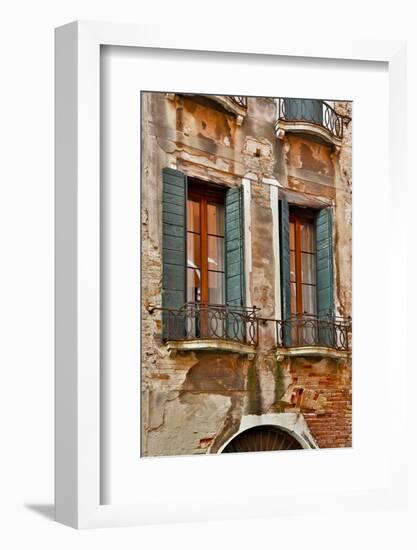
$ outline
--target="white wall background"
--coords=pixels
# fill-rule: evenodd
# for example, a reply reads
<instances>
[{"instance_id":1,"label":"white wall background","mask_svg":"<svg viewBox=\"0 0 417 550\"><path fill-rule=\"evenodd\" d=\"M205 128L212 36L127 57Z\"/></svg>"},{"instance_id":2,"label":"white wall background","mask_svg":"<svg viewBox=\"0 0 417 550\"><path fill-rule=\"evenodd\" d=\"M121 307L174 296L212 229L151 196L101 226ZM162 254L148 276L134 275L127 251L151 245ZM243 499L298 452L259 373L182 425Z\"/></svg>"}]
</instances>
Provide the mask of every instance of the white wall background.
<instances>
[{"instance_id":1,"label":"white wall background","mask_svg":"<svg viewBox=\"0 0 417 550\"><path fill-rule=\"evenodd\" d=\"M289 23L294 33L328 32L330 42L342 33L344 38L379 37L407 39L409 51L408 67L409 73L408 92L411 104L417 96L417 41L412 3L404 0L391 1L345 2L342 7L334 1L265 2L211 0L205 3L184 0L144 2L126 0L14 1L2 6L0 21L0 183L1 187L0 204L0 373L0 547L5 548L91 548L139 548L141 543L152 548L196 548L227 547L246 548L289 545L293 548L338 548L367 547L367 542L378 548L415 548L417 535L412 531L416 509L370 513L366 516L325 517L307 516L240 522L148 527L84 532L77 532L52 522L53 476L53 33L54 27L76 19L109 20L155 24L171 22L182 33L193 23L204 33L216 34L216 21L221 20L248 33L249 40L256 40L256 32L281 32ZM417 111L409 110L409 189L403 207L412 231L417 182L412 179L416 145ZM417 280L413 249L409 251L410 313L407 326L411 334L416 301L411 282ZM410 353L409 373L410 435L416 430L413 396L416 376ZM415 505L417 485L411 471L411 505ZM389 408L395 406L395 390L393 400L380 415L389 414ZM414 463L417 455L412 447Z\"/></svg>"}]
</instances>

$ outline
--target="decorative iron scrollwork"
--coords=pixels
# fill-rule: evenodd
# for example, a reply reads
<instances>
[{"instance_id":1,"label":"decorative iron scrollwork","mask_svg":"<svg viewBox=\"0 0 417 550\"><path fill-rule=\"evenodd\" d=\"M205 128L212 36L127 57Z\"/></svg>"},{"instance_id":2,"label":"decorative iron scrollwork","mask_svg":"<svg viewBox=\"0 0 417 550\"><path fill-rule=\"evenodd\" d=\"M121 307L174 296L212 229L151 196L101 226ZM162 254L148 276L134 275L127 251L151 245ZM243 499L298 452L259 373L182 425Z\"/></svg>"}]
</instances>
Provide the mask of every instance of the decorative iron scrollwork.
<instances>
[{"instance_id":1,"label":"decorative iron scrollwork","mask_svg":"<svg viewBox=\"0 0 417 550\"><path fill-rule=\"evenodd\" d=\"M291 348L296 347L300 347L321 346L331 348L340 351L349 351L349 335L351 331L351 317L337 317L332 315L322 316L304 314L302 315L294 315L288 320L276 320L278 346Z\"/></svg>"},{"instance_id":2,"label":"decorative iron scrollwork","mask_svg":"<svg viewBox=\"0 0 417 550\"><path fill-rule=\"evenodd\" d=\"M287 320L266 319L258 316L259 309L254 306L250 308L241 308L224 305L217 305L198 303L187 303L177 309L155 307L152 311L157 310L162 311L163 334L166 340L181 341L205 339L216 339L229 340L254 346L258 346L259 334L259 324L274 323L276 328L276 342L278 347L292 348L311 347L326 347L339 351L348 352L350 346L351 318L331 315L320 316L307 314L293 315Z\"/></svg>"},{"instance_id":3,"label":"decorative iron scrollwork","mask_svg":"<svg viewBox=\"0 0 417 550\"><path fill-rule=\"evenodd\" d=\"M215 305L199 303L188 303L178 309L162 309L163 313L164 332L167 340L215 339L225 339L255 346L258 344L258 320L256 314L257 308L240 308L224 305Z\"/></svg>"},{"instance_id":4,"label":"decorative iron scrollwork","mask_svg":"<svg viewBox=\"0 0 417 550\"><path fill-rule=\"evenodd\" d=\"M245 108L246 110L247 106L247 97L245 96L229 96L230 100L239 106Z\"/></svg>"},{"instance_id":5,"label":"decorative iron scrollwork","mask_svg":"<svg viewBox=\"0 0 417 550\"><path fill-rule=\"evenodd\" d=\"M312 99L278 98L278 117L277 124L281 121L294 122L301 121L316 124L325 128L335 137L339 139L343 138L344 119L349 119L336 112L334 108L326 102L321 100Z\"/></svg>"}]
</instances>

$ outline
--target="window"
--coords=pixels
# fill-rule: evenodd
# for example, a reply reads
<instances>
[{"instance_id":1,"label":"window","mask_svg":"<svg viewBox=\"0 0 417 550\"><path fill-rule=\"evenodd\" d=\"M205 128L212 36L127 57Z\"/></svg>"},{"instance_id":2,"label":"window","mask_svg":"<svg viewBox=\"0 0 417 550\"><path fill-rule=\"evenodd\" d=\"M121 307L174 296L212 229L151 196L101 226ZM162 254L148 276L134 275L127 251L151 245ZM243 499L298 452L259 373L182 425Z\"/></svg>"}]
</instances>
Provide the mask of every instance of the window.
<instances>
[{"instance_id":1,"label":"window","mask_svg":"<svg viewBox=\"0 0 417 550\"><path fill-rule=\"evenodd\" d=\"M323 124L323 103L321 100L309 99L295 99L285 98L283 101L283 112L285 120L294 121L301 121L314 122L319 124Z\"/></svg>"},{"instance_id":2,"label":"window","mask_svg":"<svg viewBox=\"0 0 417 550\"><path fill-rule=\"evenodd\" d=\"M285 323L282 339L285 346L320 345L331 345L333 336L330 326L334 313L332 224L332 212L330 207L319 210L311 210L288 204L285 199L280 199L280 233L282 318Z\"/></svg>"},{"instance_id":3,"label":"window","mask_svg":"<svg viewBox=\"0 0 417 550\"><path fill-rule=\"evenodd\" d=\"M224 234L224 195L220 193L206 193L195 191L190 185L187 201L187 302L220 305L225 305L225 257Z\"/></svg>"},{"instance_id":4,"label":"window","mask_svg":"<svg viewBox=\"0 0 417 550\"><path fill-rule=\"evenodd\" d=\"M299 209L290 207L290 275L291 297L291 314L307 314L314 315L317 313L316 290L316 262L314 213L310 211L303 211Z\"/></svg>"},{"instance_id":5,"label":"window","mask_svg":"<svg viewBox=\"0 0 417 550\"><path fill-rule=\"evenodd\" d=\"M306 320L317 314L316 297L316 265L314 212L290 207L290 243L289 247L290 257L291 315L306 317L291 324L291 340L293 345L315 344L317 340L317 334L315 322Z\"/></svg>"},{"instance_id":6,"label":"window","mask_svg":"<svg viewBox=\"0 0 417 550\"><path fill-rule=\"evenodd\" d=\"M189 178L181 171L170 168L163 168L162 175L162 331L164 340L206 337L217 337L245 341L246 333L244 324L236 311L245 307L244 257L242 187L235 187L229 189ZM225 313L225 304L231 308Z\"/></svg>"}]
</instances>

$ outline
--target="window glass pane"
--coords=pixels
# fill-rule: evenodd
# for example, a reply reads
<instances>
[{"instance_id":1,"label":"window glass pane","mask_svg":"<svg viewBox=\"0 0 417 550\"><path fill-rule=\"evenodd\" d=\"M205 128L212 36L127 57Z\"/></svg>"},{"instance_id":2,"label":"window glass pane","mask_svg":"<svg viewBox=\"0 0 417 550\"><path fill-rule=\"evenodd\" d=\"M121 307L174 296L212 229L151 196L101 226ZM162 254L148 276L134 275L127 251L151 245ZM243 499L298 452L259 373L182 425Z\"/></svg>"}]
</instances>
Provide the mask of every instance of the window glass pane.
<instances>
[{"instance_id":1,"label":"window glass pane","mask_svg":"<svg viewBox=\"0 0 417 550\"><path fill-rule=\"evenodd\" d=\"M296 303L296 283L290 283L291 291L291 313L294 314L297 312Z\"/></svg>"},{"instance_id":2,"label":"window glass pane","mask_svg":"<svg viewBox=\"0 0 417 550\"><path fill-rule=\"evenodd\" d=\"M192 233L187 233L187 267L201 267L200 260L200 236Z\"/></svg>"},{"instance_id":3,"label":"window glass pane","mask_svg":"<svg viewBox=\"0 0 417 550\"><path fill-rule=\"evenodd\" d=\"M310 223L300 223L300 241L301 251L308 252L315 252L314 239L314 226Z\"/></svg>"},{"instance_id":4,"label":"window glass pane","mask_svg":"<svg viewBox=\"0 0 417 550\"><path fill-rule=\"evenodd\" d=\"M311 254L303 253L301 255L301 260L302 282L304 283L315 284L316 282L315 255Z\"/></svg>"},{"instance_id":5,"label":"window glass pane","mask_svg":"<svg viewBox=\"0 0 417 550\"><path fill-rule=\"evenodd\" d=\"M224 271L224 238L218 237L208 236L208 269L213 270Z\"/></svg>"},{"instance_id":6,"label":"window glass pane","mask_svg":"<svg viewBox=\"0 0 417 550\"><path fill-rule=\"evenodd\" d=\"M316 314L316 286L302 285L303 308L303 312L314 315Z\"/></svg>"},{"instance_id":7,"label":"window glass pane","mask_svg":"<svg viewBox=\"0 0 417 550\"><path fill-rule=\"evenodd\" d=\"M213 272L209 271L208 275L209 291L209 304L225 304L224 293L224 273Z\"/></svg>"},{"instance_id":8,"label":"window glass pane","mask_svg":"<svg viewBox=\"0 0 417 550\"><path fill-rule=\"evenodd\" d=\"M295 250L295 224L292 222L290 222L290 248L291 250Z\"/></svg>"},{"instance_id":9,"label":"window glass pane","mask_svg":"<svg viewBox=\"0 0 417 550\"><path fill-rule=\"evenodd\" d=\"M187 271L187 302L200 302L200 291L201 283L200 270L188 268Z\"/></svg>"},{"instance_id":10,"label":"window glass pane","mask_svg":"<svg viewBox=\"0 0 417 550\"><path fill-rule=\"evenodd\" d=\"M207 204L207 230L209 234L224 236L224 206L219 204Z\"/></svg>"},{"instance_id":11,"label":"window glass pane","mask_svg":"<svg viewBox=\"0 0 417 550\"><path fill-rule=\"evenodd\" d=\"M187 230L195 232L200 233L200 203L194 200L188 199L187 202Z\"/></svg>"},{"instance_id":12,"label":"window glass pane","mask_svg":"<svg viewBox=\"0 0 417 550\"><path fill-rule=\"evenodd\" d=\"M290 251L290 281L296 281L296 272L295 257L295 253L294 251Z\"/></svg>"}]
</instances>

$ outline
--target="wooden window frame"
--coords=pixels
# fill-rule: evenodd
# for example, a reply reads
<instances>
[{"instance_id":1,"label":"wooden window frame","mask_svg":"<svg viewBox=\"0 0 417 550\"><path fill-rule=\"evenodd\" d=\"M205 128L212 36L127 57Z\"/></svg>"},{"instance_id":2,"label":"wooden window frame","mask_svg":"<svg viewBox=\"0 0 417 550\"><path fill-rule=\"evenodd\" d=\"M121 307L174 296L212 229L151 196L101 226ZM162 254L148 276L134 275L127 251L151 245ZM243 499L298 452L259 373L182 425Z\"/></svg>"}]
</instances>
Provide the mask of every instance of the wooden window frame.
<instances>
[{"instance_id":1,"label":"wooden window frame","mask_svg":"<svg viewBox=\"0 0 417 550\"><path fill-rule=\"evenodd\" d=\"M209 271L223 273L224 277L224 296L226 291L225 272L225 256L223 260L224 267L223 271L210 270L208 264L208 237L212 235L216 237L223 238L225 244L225 227L223 231L223 236L215 235L208 233L208 204L218 204L225 207L225 190L206 183L192 182L188 186L186 201L191 200L199 202L200 206L200 271L201 279L200 304L209 305ZM188 271L188 253L186 256L186 268ZM189 231L187 226L186 233L187 242ZM224 304L215 304L218 305L225 305L226 299L224 297ZM188 286L188 274L187 276L187 288Z\"/></svg>"},{"instance_id":2,"label":"wooden window frame","mask_svg":"<svg viewBox=\"0 0 417 550\"><path fill-rule=\"evenodd\" d=\"M294 251L295 255L295 281L290 280L290 286L295 282L296 286L296 315L304 315L305 313L303 305L303 294L302 290L303 284L314 286L317 294L317 279L315 285L302 282L302 263L301 236L300 227L302 222L306 222L312 225L314 232L314 243L316 243L316 235L315 220L317 215L316 211L289 205L289 224L294 223L295 228L295 247ZM317 256L316 245L313 253L317 262ZM291 257L292 248L290 243L289 249ZM317 270L317 265L315 265L315 269ZM292 308L292 303L290 303L290 307ZM316 307L316 315L317 313L317 305Z\"/></svg>"}]
</instances>

